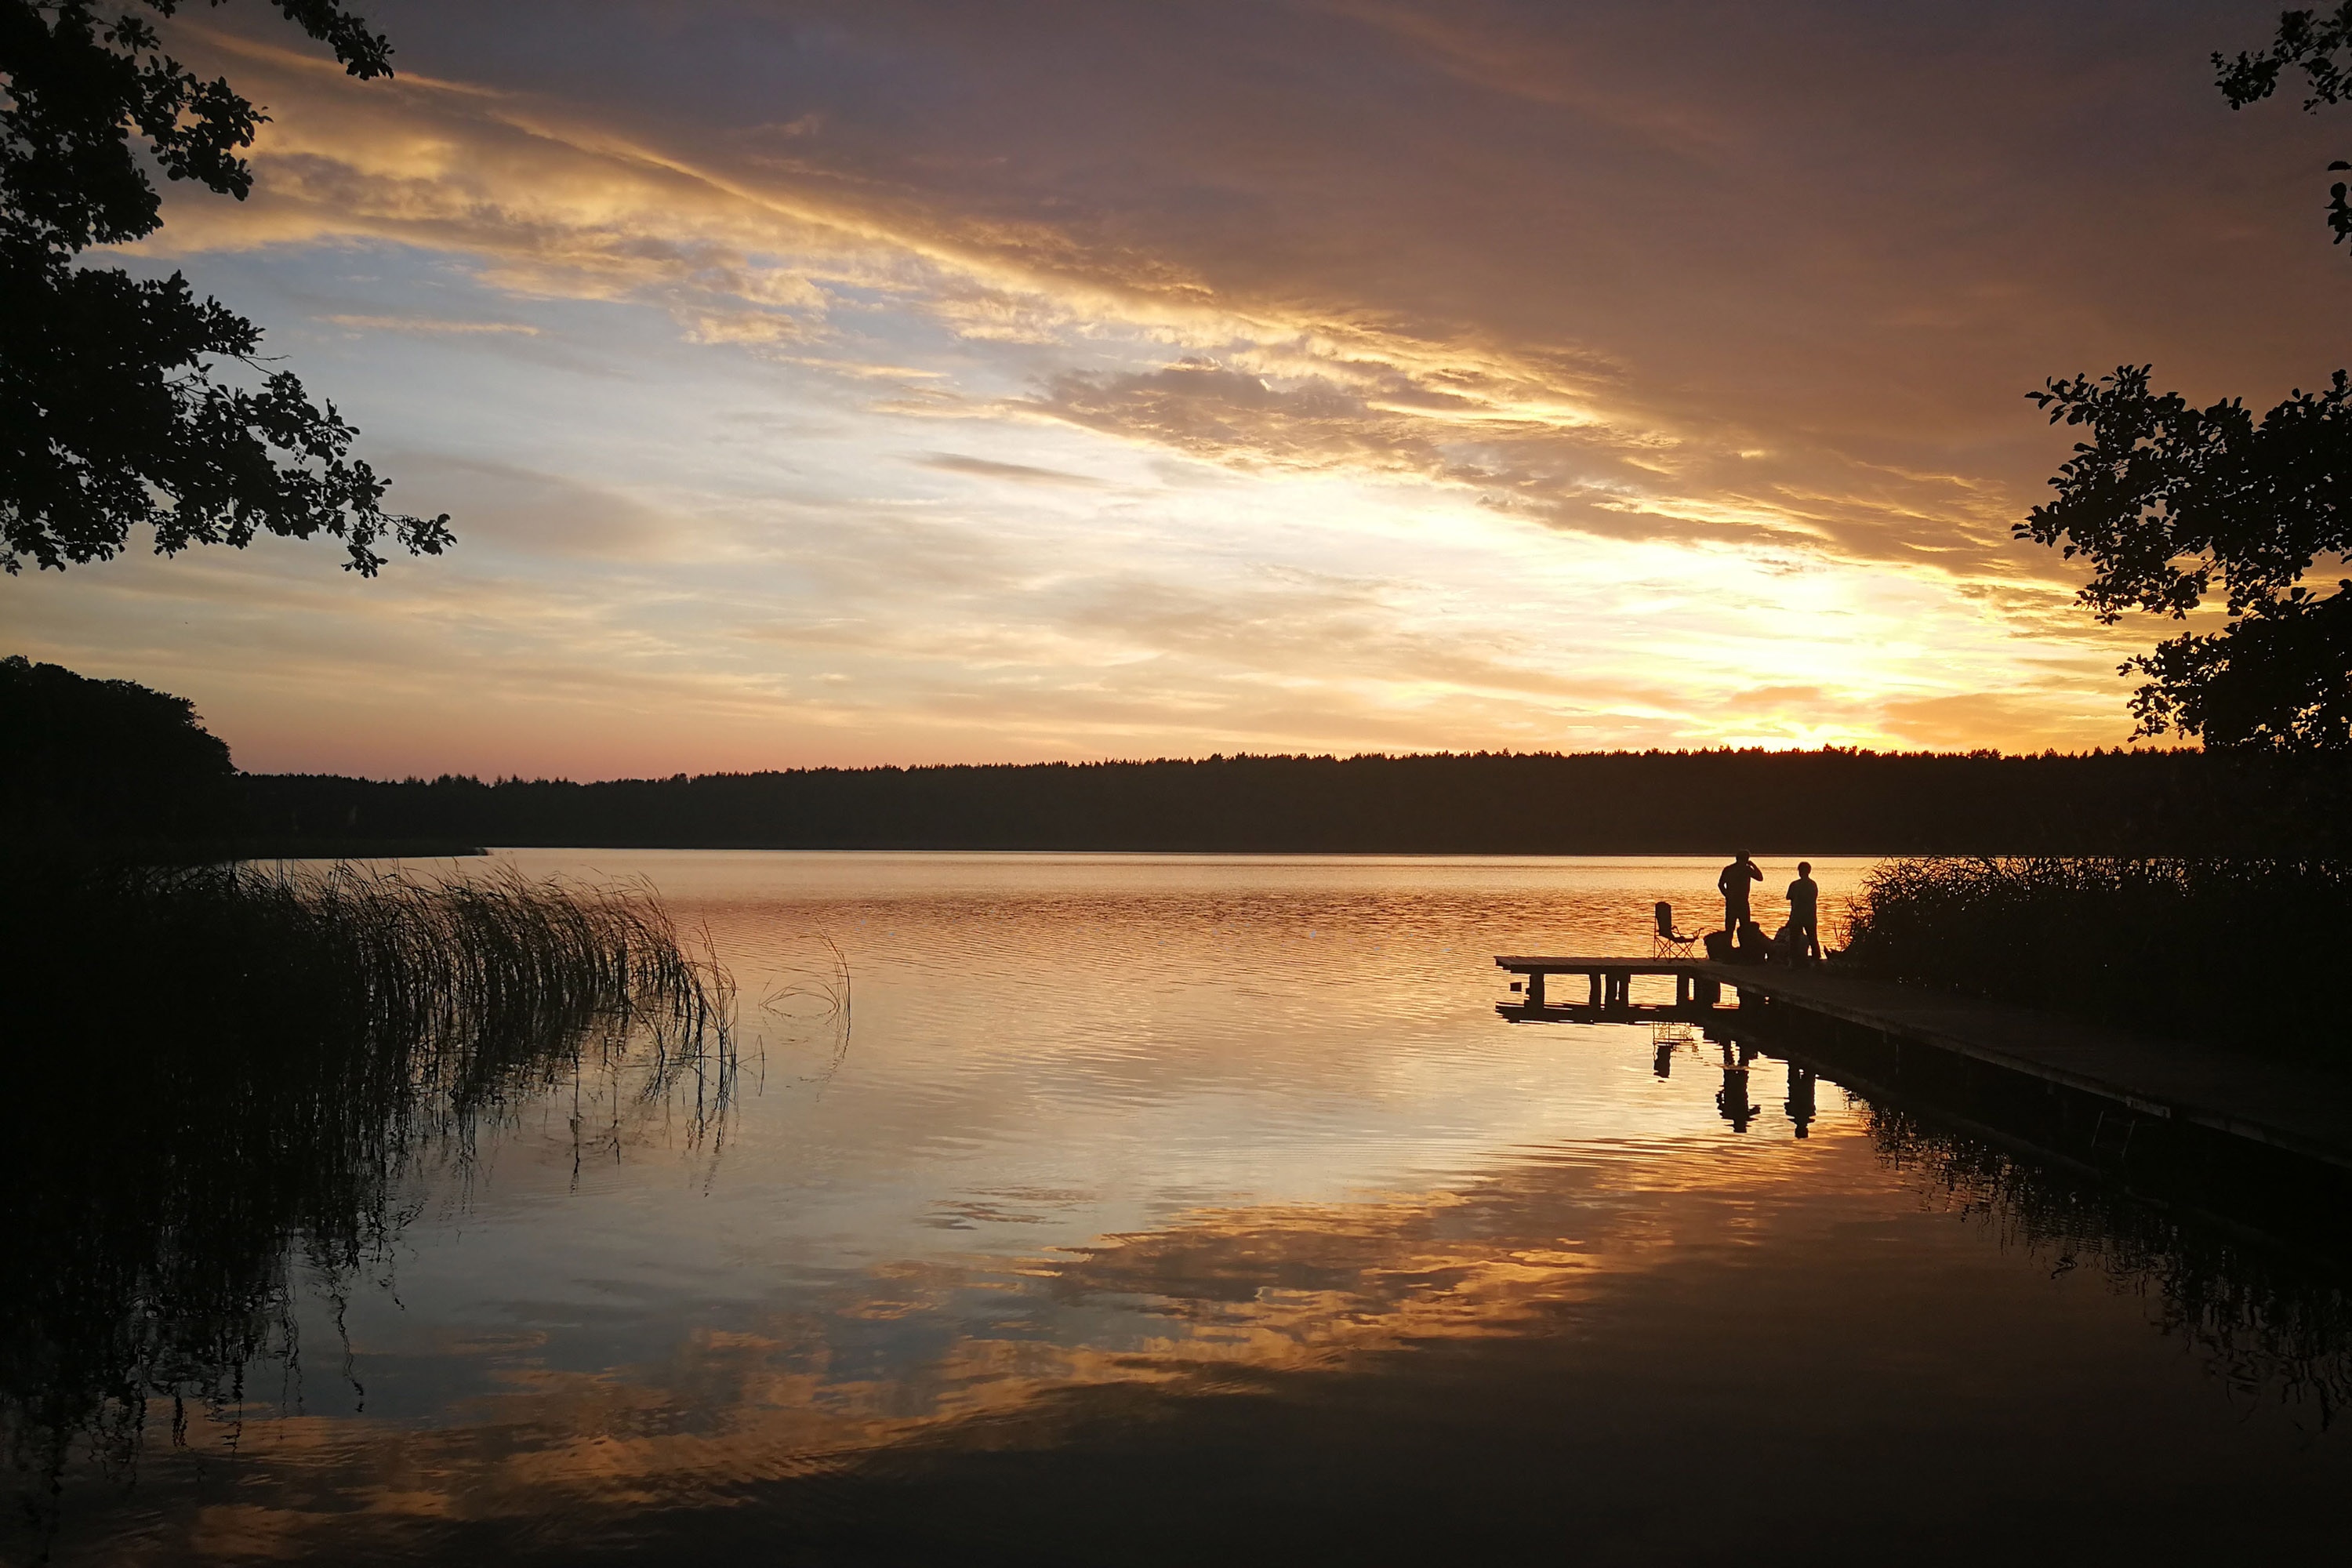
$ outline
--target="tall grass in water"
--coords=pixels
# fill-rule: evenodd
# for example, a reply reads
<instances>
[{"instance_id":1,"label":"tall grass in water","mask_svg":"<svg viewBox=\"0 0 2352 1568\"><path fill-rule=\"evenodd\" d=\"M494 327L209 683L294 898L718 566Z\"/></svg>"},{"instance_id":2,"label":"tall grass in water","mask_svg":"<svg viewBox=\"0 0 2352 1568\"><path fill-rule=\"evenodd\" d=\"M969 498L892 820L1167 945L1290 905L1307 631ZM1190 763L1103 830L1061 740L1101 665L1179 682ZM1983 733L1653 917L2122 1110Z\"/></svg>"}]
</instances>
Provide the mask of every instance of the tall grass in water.
<instances>
[{"instance_id":1,"label":"tall grass in water","mask_svg":"<svg viewBox=\"0 0 2352 1568\"><path fill-rule=\"evenodd\" d=\"M688 1142L716 1142L734 1081L730 982L714 963L694 958L652 898L523 879L510 872L448 882L341 868L315 873L239 866L160 868L20 862L8 868L0 942L11 974L0 992L0 1067L13 1093L0 1136L0 1421L16 1460L53 1482L78 1438L120 1465L135 1457L150 1401L231 1407L256 1357L290 1353L297 1261L331 1283L379 1261L416 1201L412 1176L432 1161L470 1159L478 1136L549 1089L594 1077L618 1123L628 1112L676 1116Z\"/></svg>"},{"instance_id":2,"label":"tall grass in water","mask_svg":"<svg viewBox=\"0 0 2352 1568\"><path fill-rule=\"evenodd\" d=\"M1858 969L1885 978L2051 1010L2119 1026L2245 1050L2352 1065L2352 1050L2333 977L2344 968L2336 952L2352 921L2352 863L2333 860L2032 858L1898 858L1874 869L1851 903L1846 959Z\"/></svg>"}]
</instances>

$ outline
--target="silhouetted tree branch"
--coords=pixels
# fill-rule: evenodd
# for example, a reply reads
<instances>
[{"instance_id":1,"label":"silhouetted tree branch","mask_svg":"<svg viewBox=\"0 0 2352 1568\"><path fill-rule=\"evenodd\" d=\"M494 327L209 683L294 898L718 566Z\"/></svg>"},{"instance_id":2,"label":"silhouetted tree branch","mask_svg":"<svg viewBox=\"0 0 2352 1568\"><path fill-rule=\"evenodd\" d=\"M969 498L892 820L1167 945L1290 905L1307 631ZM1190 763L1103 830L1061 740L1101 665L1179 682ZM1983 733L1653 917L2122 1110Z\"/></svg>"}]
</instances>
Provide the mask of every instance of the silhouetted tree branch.
<instances>
[{"instance_id":1,"label":"silhouetted tree branch","mask_svg":"<svg viewBox=\"0 0 2352 1568\"><path fill-rule=\"evenodd\" d=\"M2311 90L2302 106L2305 111L2342 102L2352 90L2352 0L2347 0L2329 14L2312 10L2284 12L2272 47L2261 56L2242 52L2232 61L2217 52L2211 58L2218 73L2217 84L2233 110L2271 97L2284 70L2291 66L2303 69ZM2352 237L2352 206L2345 182L2332 186L2328 218L2337 244ZM2352 171L2352 164L2339 160L2329 164L2331 171Z\"/></svg>"},{"instance_id":2,"label":"silhouetted tree branch","mask_svg":"<svg viewBox=\"0 0 2352 1568\"><path fill-rule=\"evenodd\" d=\"M2342 565L2352 542L2352 386L2343 370L2316 395L2298 390L2257 420L2239 398L2197 409L2177 394L2152 392L2149 365L2124 366L2106 377L2053 379L2028 395L2059 421L2090 431L2050 483L2059 495L2014 528L2015 534L2084 559L2095 572L2079 597L2106 625L2132 608L2184 619L2219 584L2232 619L2217 634L2175 637L2120 667L2150 678L2134 693L2135 739L2178 730L2215 747L2338 752L2352 750L2352 579L2322 595L2303 581L2323 559ZM2285 68L2300 67L2312 87L2305 110L2352 97L2352 0L2329 12L2285 12L2268 52L2213 58L2222 94L2234 110L2270 97ZM2329 212L2338 242L2352 234L2352 203L2338 182Z\"/></svg>"},{"instance_id":3,"label":"silhouetted tree branch","mask_svg":"<svg viewBox=\"0 0 2352 1568\"><path fill-rule=\"evenodd\" d=\"M165 175L243 200L253 178L240 153L267 116L222 79L203 81L166 53L152 20L129 8L102 18L92 0L0 0L0 566L16 574L27 559L44 569L112 558L140 523L152 527L157 552L169 555L195 543L247 544L260 531L305 539L322 532L344 541L349 568L372 576L384 562L373 546L388 537L413 552L437 553L452 542L446 514L429 521L383 510L385 482L348 453L357 432L331 405L315 405L290 372L263 373L259 390L215 380L218 360L259 369L260 329L213 300L198 300L183 275L146 281L76 261L87 247L130 243L161 227L160 203L132 136ZM391 75L387 42L333 0L277 0L278 9L363 79ZM138 0L157 16L175 15L181 0Z\"/></svg>"},{"instance_id":4,"label":"silhouetted tree branch","mask_svg":"<svg viewBox=\"0 0 2352 1568\"><path fill-rule=\"evenodd\" d=\"M2051 482L2059 498L2032 510L2015 533L2088 562L2095 574L2078 596L2106 625L2131 608L2184 618L2219 584L2233 620L2219 634L2177 637L2121 667L2151 677L2131 701L2140 736L2177 728L2217 746L2335 751L2352 744L2352 601L2314 595L2301 582L2318 557L2342 558L2352 542L2352 385L2340 370L2324 394L2295 393L2259 420L2236 398L2197 409L2177 394L2153 394L2147 366L2123 366L2108 377L2054 380L2031 395L2053 418L2091 431Z\"/></svg>"}]
</instances>

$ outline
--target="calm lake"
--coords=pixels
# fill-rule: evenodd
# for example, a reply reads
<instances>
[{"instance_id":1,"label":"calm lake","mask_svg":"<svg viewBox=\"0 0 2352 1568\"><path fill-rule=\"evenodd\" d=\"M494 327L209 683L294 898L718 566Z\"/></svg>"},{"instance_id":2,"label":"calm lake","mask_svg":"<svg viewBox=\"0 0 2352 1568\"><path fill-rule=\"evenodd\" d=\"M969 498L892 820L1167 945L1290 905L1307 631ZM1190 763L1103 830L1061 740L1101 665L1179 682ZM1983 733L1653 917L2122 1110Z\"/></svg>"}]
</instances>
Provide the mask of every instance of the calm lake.
<instances>
[{"instance_id":1,"label":"calm lake","mask_svg":"<svg viewBox=\"0 0 2352 1568\"><path fill-rule=\"evenodd\" d=\"M2352 1464L2342 1258L2132 1205L2114 1185L1938 1132L1929 1108L1880 1105L1763 1052L1663 1026L1507 1024L1497 952L1647 952L1652 901L1673 900L1687 930L1716 924L1715 861L526 851L499 856L529 875L649 883L737 982L737 1069L649 1084L643 1060L590 1061L437 1147L425 1127L380 1245L354 1267L292 1247L253 1336L117 1411L113 1433L47 1440L16 1412L17 1562L1068 1563L1409 1562L1443 1554L1603 1562L2113 1560L2341 1549ZM1828 931L1865 861L1821 863ZM1759 910L1776 926L1792 865L1768 859Z\"/></svg>"}]
</instances>

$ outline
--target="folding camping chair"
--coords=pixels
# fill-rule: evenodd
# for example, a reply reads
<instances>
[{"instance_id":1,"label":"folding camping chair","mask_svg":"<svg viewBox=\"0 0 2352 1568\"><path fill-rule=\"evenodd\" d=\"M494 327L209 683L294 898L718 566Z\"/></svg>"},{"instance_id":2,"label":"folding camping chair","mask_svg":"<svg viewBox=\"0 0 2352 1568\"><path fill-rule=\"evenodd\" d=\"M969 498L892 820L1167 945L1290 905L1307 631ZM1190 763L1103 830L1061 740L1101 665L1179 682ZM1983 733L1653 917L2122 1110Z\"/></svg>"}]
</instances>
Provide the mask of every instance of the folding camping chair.
<instances>
[{"instance_id":1,"label":"folding camping chair","mask_svg":"<svg viewBox=\"0 0 2352 1568\"><path fill-rule=\"evenodd\" d=\"M1654 907L1655 929L1654 935L1653 959L1690 959L1694 957L1693 946L1698 940L1698 936L1679 934L1675 931L1672 905L1666 901L1658 901Z\"/></svg>"}]
</instances>

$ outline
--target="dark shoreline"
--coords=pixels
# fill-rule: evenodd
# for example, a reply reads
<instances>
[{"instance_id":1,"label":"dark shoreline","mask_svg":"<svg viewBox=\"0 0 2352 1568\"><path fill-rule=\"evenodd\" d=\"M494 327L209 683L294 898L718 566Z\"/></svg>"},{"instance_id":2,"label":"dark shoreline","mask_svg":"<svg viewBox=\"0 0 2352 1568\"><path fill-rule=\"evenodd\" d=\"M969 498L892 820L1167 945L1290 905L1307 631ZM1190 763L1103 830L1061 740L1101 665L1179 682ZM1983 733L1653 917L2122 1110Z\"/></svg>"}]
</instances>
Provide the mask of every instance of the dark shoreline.
<instances>
[{"instance_id":1,"label":"dark shoreline","mask_svg":"<svg viewBox=\"0 0 2352 1568\"><path fill-rule=\"evenodd\" d=\"M172 841L124 841L77 844L53 851L60 858L78 862L158 867L187 867L252 861L331 860L422 860L483 857L490 853L489 847L456 839L423 837L404 838L257 837Z\"/></svg>"},{"instance_id":2,"label":"dark shoreline","mask_svg":"<svg viewBox=\"0 0 2352 1568\"><path fill-rule=\"evenodd\" d=\"M240 837L307 842L337 838L583 847L1541 855L1617 854L2232 856L2320 856L2352 849L2352 771L2336 764L2174 751L2009 757L1991 752L1888 754L1832 750L1329 757L1244 756L1143 762L802 770L585 783L449 776L394 782L312 774L245 774L236 781Z\"/></svg>"}]
</instances>

